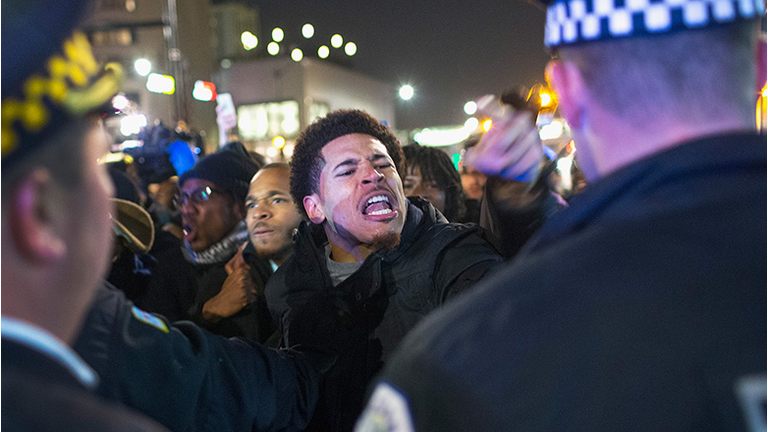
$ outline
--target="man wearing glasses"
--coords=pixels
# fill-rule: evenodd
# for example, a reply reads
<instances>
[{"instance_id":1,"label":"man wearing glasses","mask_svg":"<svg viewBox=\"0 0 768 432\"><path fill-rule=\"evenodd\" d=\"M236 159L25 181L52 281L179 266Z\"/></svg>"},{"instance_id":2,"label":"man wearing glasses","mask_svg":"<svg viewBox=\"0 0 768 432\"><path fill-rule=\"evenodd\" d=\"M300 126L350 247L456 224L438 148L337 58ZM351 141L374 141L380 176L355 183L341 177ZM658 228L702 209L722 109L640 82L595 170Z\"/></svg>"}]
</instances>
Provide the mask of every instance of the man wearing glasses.
<instances>
[{"instance_id":1,"label":"man wearing glasses","mask_svg":"<svg viewBox=\"0 0 768 432\"><path fill-rule=\"evenodd\" d=\"M248 239L248 231L244 221L246 213L244 203L251 179L260 168L241 143L234 142L200 160L194 167L179 178L180 195L176 199L176 206L181 210L183 233L183 242L182 246L183 262L160 262L146 298L142 305L147 311L160 313L172 320L189 319L214 333L229 337L238 336L251 338L263 342L274 331L262 296L256 296L258 289L248 275L240 272L229 273L226 268L227 263L237 254L238 250ZM237 313L223 318L206 310L205 304L227 287L236 287L243 295L243 306ZM266 280L271 271L268 262L256 261L252 267L256 273L264 273L262 280ZM178 268L179 263L187 269L180 274ZM185 278L184 284L178 281L179 277Z\"/></svg>"}]
</instances>

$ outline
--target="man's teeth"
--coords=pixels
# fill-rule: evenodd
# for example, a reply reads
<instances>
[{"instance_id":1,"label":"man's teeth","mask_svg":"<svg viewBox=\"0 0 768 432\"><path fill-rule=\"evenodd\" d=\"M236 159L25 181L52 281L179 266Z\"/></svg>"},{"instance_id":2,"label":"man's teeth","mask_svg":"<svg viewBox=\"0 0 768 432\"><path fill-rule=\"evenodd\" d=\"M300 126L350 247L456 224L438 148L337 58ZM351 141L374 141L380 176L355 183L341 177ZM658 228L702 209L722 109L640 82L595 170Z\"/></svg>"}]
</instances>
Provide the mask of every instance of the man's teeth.
<instances>
[{"instance_id":1,"label":"man's teeth","mask_svg":"<svg viewBox=\"0 0 768 432\"><path fill-rule=\"evenodd\" d=\"M383 209L381 210L368 213L370 215L379 215L391 213L394 212L390 209Z\"/></svg>"},{"instance_id":2,"label":"man's teeth","mask_svg":"<svg viewBox=\"0 0 768 432\"><path fill-rule=\"evenodd\" d=\"M378 195L380 196L375 196L370 198L367 203L369 205L374 203L383 201L385 202L389 202L389 198L383 195Z\"/></svg>"}]
</instances>

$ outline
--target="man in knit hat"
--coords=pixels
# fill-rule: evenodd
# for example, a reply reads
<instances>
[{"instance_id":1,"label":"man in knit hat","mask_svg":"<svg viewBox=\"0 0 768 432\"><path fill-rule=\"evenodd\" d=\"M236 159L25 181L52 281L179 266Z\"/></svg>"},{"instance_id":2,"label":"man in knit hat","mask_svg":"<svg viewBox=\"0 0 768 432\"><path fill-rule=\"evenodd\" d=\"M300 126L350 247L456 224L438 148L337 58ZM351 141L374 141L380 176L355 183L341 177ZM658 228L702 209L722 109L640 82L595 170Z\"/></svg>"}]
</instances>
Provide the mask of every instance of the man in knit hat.
<instances>
[{"instance_id":1,"label":"man in knit hat","mask_svg":"<svg viewBox=\"0 0 768 432\"><path fill-rule=\"evenodd\" d=\"M591 184L567 208L550 217L510 265L423 322L404 340L372 394L357 431L517 430L664 431L766 430L766 138L756 132L754 109L759 94L754 81L759 18L766 12L764 0L680 0L676 1L554 0L548 5L545 43L558 54L548 65L548 75L576 143L576 157ZM524 160L512 171L503 165L518 165L514 157L540 145L528 114L494 111L494 126L468 162L487 170L526 172Z\"/></svg>"},{"instance_id":2,"label":"man in knit hat","mask_svg":"<svg viewBox=\"0 0 768 432\"><path fill-rule=\"evenodd\" d=\"M233 142L200 160L195 166L179 178L180 195L176 198L176 205L181 211L183 234L182 254L184 259L183 263L173 262L158 263L158 268L142 306L149 311L161 313L171 320L189 319L211 331L228 337L239 336L255 338L259 335L257 312L268 314L265 305L252 304L257 300L255 284L248 284L247 297L239 313L221 320L210 320L203 312L205 303L220 292L225 283L249 283L235 275L230 280L226 265L248 239L247 227L244 221L246 214L244 204L250 181L260 167L241 143ZM180 265L187 268L184 283L178 283ZM176 286L171 291L168 286Z\"/></svg>"}]
</instances>

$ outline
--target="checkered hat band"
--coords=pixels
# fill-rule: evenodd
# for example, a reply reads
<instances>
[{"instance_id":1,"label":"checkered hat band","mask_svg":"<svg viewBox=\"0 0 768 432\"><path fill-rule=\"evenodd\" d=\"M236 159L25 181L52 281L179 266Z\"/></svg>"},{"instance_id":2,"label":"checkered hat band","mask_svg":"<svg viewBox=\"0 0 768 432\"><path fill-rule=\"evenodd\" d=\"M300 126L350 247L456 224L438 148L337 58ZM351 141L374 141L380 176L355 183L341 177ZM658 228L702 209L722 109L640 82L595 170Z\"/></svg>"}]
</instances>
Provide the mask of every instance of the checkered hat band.
<instances>
[{"instance_id":1,"label":"checkered hat band","mask_svg":"<svg viewBox=\"0 0 768 432\"><path fill-rule=\"evenodd\" d=\"M764 0L565 0L554 3L548 7L545 31L545 45L551 47L597 40L640 35L665 33L687 28L699 28L714 24L726 23L745 18L752 18L766 13Z\"/></svg>"}]
</instances>

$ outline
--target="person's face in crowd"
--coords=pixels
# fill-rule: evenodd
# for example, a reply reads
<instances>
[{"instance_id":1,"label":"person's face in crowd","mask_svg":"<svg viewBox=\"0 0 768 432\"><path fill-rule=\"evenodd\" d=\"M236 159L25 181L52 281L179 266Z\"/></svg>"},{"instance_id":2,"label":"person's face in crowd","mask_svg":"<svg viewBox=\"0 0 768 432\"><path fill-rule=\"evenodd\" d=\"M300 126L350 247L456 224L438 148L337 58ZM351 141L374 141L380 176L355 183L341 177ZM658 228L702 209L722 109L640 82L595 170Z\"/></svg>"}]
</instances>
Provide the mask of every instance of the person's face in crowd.
<instances>
[{"instance_id":1,"label":"person's face in crowd","mask_svg":"<svg viewBox=\"0 0 768 432\"><path fill-rule=\"evenodd\" d=\"M330 241L346 250L350 250L362 245L376 249L378 244L391 246L390 239L399 238L406 217L406 202L401 180L386 148L380 141L369 135L355 133L336 138L325 145L321 151L325 164L321 172L319 183L319 192L304 198L304 206L311 221L317 224L326 222L326 232Z\"/></svg>"},{"instance_id":2,"label":"person's face in crowd","mask_svg":"<svg viewBox=\"0 0 768 432\"><path fill-rule=\"evenodd\" d=\"M301 221L301 216L296 207L289 190L290 168L285 167L263 169L258 172L251 183L245 203L247 215L246 219L251 243L255 246L257 254L262 258L269 259L280 265L291 255L293 247L293 233Z\"/></svg>"},{"instance_id":3,"label":"person's face in crowd","mask_svg":"<svg viewBox=\"0 0 768 432\"><path fill-rule=\"evenodd\" d=\"M202 251L217 243L232 232L237 224L245 217L241 206L237 204L234 198L221 190L214 184L208 181L200 179L187 179L180 188L184 203L180 203L183 230L184 234L183 239L188 242L192 250L196 252Z\"/></svg>"},{"instance_id":4,"label":"person's face in crowd","mask_svg":"<svg viewBox=\"0 0 768 432\"><path fill-rule=\"evenodd\" d=\"M465 172L461 174L462 186L468 198L480 200L483 194L483 188L488 178L481 172L469 167L465 167Z\"/></svg>"},{"instance_id":5,"label":"person's face in crowd","mask_svg":"<svg viewBox=\"0 0 768 432\"><path fill-rule=\"evenodd\" d=\"M428 201L440 212L444 212L445 206L445 191L441 189L435 181L427 181L423 179L419 166L409 166L407 174L404 179L403 184L404 191L406 196L418 196L422 197Z\"/></svg>"}]
</instances>

